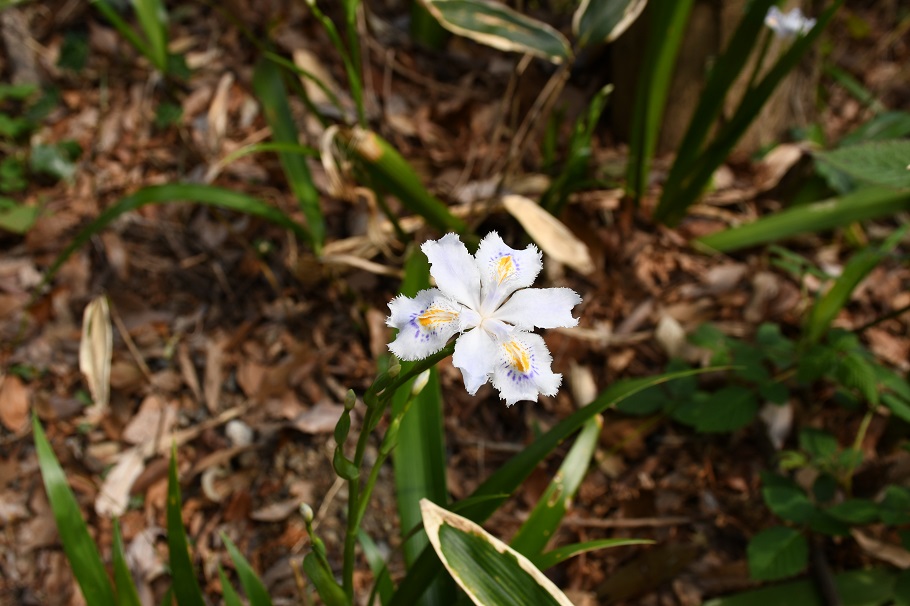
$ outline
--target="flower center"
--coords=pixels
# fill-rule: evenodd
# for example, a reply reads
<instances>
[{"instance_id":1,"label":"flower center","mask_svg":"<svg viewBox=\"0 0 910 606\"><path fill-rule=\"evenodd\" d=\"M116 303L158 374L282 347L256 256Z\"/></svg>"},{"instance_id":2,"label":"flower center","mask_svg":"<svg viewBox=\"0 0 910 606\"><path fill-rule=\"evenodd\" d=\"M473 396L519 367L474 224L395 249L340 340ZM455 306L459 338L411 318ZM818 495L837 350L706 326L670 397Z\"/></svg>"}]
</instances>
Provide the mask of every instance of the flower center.
<instances>
[{"instance_id":1,"label":"flower center","mask_svg":"<svg viewBox=\"0 0 910 606\"><path fill-rule=\"evenodd\" d=\"M526 348L519 342L514 340L506 342L503 346L510 364L510 365L521 373L527 373L531 367L530 355Z\"/></svg>"},{"instance_id":2,"label":"flower center","mask_svg":"<svg viewBox=\"0 0 910 606\"><path fill-rule=\"evenodd\" d=\"M419 324L425 328L430 328L451 322L458 318L458 312L431 306L417 316L417 320Z\"/></svg>"}]
</instances>

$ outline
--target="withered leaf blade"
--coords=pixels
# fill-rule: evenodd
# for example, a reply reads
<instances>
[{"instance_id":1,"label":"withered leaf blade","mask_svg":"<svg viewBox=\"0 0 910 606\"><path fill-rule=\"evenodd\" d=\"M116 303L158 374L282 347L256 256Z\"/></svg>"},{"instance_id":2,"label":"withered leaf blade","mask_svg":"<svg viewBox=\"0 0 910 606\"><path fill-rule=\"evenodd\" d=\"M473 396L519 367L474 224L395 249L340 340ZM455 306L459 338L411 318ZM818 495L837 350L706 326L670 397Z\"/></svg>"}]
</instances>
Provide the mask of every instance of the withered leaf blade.
<instances>
[{"instance_id":1,"label":"withered leaf blade","mask_svg":"<svg viewBox=\"0 0 910 606\"><path fill-rule=\"evenodd\" d=\"M502 200L504 207L525 229L538 246L549 256L583 274L590 274L595 268L588 247L580 240L560 221L531 199L518 195L505 195Z\"/></svg>"},{"instance_id":2,"label":"withered leaf blade","mask_svg":"<svg viewBox=\"0 0 910 606\"><path fill-rule=\"evenodd\" d=\"M113 332L108 301L105 296L99 296L90 302L84 312L79 357L80 370L84 376L98 413L102 413L108 409L110 393L110 381L113 343Z\"/></svg>"}]
</instances>

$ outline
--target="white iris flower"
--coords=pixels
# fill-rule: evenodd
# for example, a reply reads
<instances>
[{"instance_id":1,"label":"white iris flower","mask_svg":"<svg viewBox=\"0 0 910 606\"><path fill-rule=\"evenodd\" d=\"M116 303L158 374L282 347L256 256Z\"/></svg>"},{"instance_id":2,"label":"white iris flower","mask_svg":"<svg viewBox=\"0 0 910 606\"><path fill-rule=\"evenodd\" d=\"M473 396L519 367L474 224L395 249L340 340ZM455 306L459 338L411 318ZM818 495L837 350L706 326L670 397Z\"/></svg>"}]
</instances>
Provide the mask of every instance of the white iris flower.
<instances>
[{"instance_id":1,"label":"white iris flower","mask_svg":"<svg viewBox=\"0 0 910 606\"><path fill-rule=\"evenodd\" d=\"M450 338L458 333L452 363L462 371L466 389L472 395L490 379L508 405L521 400L536 400L539 394L556 395L563 376L551 370L552 358L541 336L529 332L534 328L573 327L579 322L571 314L572 308L582 301L579 295L569 288L528 288L542 269L541 253L533 244L522 250L511 249L494 231L481 240L476 255L472 256L457 236L451 233L436 241L427 241L421 247L432 265L430 271L438 287L420 291L414 298L399 296L389 303L391 314L386 323L400 332L388 348L402 360L422 359L442 349Z\"/></svg>"},{"instance_id":2,"label":"white iris flower","mask_svg":"<svg viewBox=\"0 0 910 606\"><path fill-rule=\"evenodd\" d=\"M791 39L809 32L816 25L816 20L805 17L799 8L795 8L787 13L783 13L777 6L771 6L768 11L765 18L765 25L771 29L777 36L783 39Z\"/></svg>"}]
</instances>

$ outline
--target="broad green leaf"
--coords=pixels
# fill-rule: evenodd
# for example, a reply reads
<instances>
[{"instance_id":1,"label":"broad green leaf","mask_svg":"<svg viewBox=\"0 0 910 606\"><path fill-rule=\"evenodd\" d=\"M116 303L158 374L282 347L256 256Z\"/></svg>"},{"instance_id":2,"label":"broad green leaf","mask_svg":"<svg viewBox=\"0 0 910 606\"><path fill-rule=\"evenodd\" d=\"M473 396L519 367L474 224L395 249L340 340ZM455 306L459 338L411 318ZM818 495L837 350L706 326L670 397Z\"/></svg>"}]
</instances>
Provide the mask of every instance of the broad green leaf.
<instances>
[{"instance_id":1,"label":"broad green leaf","mask_svg":"<svg viewBox=\"0 0 910 606\"><path fill-rule=\"evenodd\" d=\"M757 534L750 540L747 551L750 575L755 580L774 580L792 576L802 571L808 563L808 545L804 536L795 529L783 527L772 527Z\"/></svg>"},{"instance_id":2,"label":"broad green leaf","mask_svg":"<svg viewBox=\"0 0 910 606\"><path fill-rule=\"evenodd\" d=\"M550 25L523 15L501 3L488 0L421 0L422 3L444 28L454 33L468 38L482 44L501 50L531 54L557 64L563 63L572 57L569 41Z\"/></svg>"},{"instance_id":3,"label":"broad green leaf","mask_svg":"<svg viewBox=\"0 0 910 606\"><path fill-rule=\"evenodd\" d=\"M30 170L34 173L47 175L60 180L69 180L75 175L76 165L68 150L60 144L48 145L40 144L32 147L29 157Z\"/></svg>"},{"instance_id":4,"label":"broad green leaf","mask_svg":"<svg viewBox=\"0 0 910 606\"><path fill-rule=\"evenodd\" d=\"M910 403L903 399L887 393L881 396L882 403L889 408L892 413L906 422L910 423Z\"/></svg>"},{"instance_id":5,"label":"broad green leaf","mask_svg":"<svg viewBox=\"0 0 910 606\"><path fill-rule=\"evenodd\" d=\"M253 73L253 87L259 100L262 104L265 116L270 128L273 140L280 143L299 145L299 137L296 125L290 109L281 68L272 61L262 59L257 63ZM307 221L311 243L317 256L321 253L325 237L325 225L318 192L315 187L305 158L298 154L281 151L279 158L289 185Z\"/></svg>"},{"instance_id":6,"label":"broad green leaf","mask_svg":"<svg viewBox=\"0 0 910 606\"><path fill-rule=\"evenodd\" d=\"M26 233L36 222L40 212L39 207L19 205L11 205L9 206L0 206L0 230L4 230L15 233L22 234ZM0 201L5 200L0 197Z\"/></svg>"},{"instance_id":7,"label":"broad green leaf","mask_svg":"<svg viewBox=\"0 0 910 606\"><path fill-rule=\"evenodd\" d=\"M885 488L885 495L879 505L880 517L883 523L890 526L902 525L910 523L910 489L901 486L891 485Z\"/></svg>"},{"instance_id":8,"label":"broad green leaf","mask_svg":"<svg viewBox=\"0 0 910 606\"><path fill-rule=\"evenodd\" d=\"M112 550L114 574L115 588L117 595L117 606L140 606L141 604L133 578L126 561L125 552L120 527L119 521L115 519L113 523L113 545Z\"/></svg>"},{"instance_id":9,"label":"broad green leaf","mask_svg":"<svg viewBox=\"0 0 910 606\"><path fill-rule=\"evenodd\" d=\"M577 411L537 438L532 444L510 459L477 488L469 497L478 500L476 504L462 510L466 518L476 522L483 522L498 508L502 501L498 498L486 500L481 497L511 494L556 447L577 431L591 418L614 406L626 398L646 388L675 379L724 369L715 366L702 369L695 369L615 382L612 386L603 392L591 403ZM423 593L430 582L439 572L441 563L433 550L425 549L398 588L388 606L412 606Z\"/></svg>"},{"instance_id":10,"label":"broad green leaf","mask_svg":"<svg viewBox=\"0 0 910 606\"><path fill-rule=\"evenodd\" d=\"M77 235L56 258L45 274L44 283L48 283L71 254L85 244L95 235L120 216L149 204L176 203L194 202L228 209L258 217L274 223L291 231L302 240L309 241L310 237L305 227L290 218L279 210L247 195L223 188L198 184L171 184L147 187L119 200L116 204L108 208Z\"/></svg>"},{"instance_id":11,"label":"broad green leaf","mask_svg":"<svg viewBox=\"0 0 910 606\"><path fill-rule=\"evenodd\" d=\"M830 151L816 152L814 157L846 173L857 180L880 186L904 189L910 188L910 140L878 141L843 147Z\"/></svg>"},{"instance_id":12,"label":"broad green leaf","mask_svg":"<svg viewBox=\"0 0 910 606\"><path fill-rule=\"evenodd\" d=\"M762 493L765 502L771 511L783 519L799 524L807 524L818 512L803 490L792 481L786 478L769 473L762 473L763 488Z\"/></svg>"},{"instance_id":13,"label":"broad green leaf","mask_svg":"<svg viewBox=\"0 0 910 606\"><path fill-rule=\"evenodd\" d=\"M820 429L807 427L800 430L798 439L800 448L817 461L824 461L829 460L836 454L839 449L838 443L835 437L828 432Z\"/></svg>"},{"instance_id":14,"label":"broad green leaf","mask_svg":"<svg viewBox=\"0 0 910 606\"><path fill-rule=\"evenodd\" d=\"M32 423L36 452L43 482L56 523L61 542L68 561L85 599L88 604L116 604L115 594L106 571L94 542L89 533L78 504L67 482L65 473L59 463L37 417L33 416Z\"/></svg>"},{"instance_id":15,"label":"broad green leaf","mask_svg":"<svg viewBox=\"0 0 910 606\"><path fill-rule=\"evenodd\" d=\"M0 83L0 101L3 101L7 99L19 100L23 100L40 90L38 86L30 83L20 84L14 84Z\"/></svg>"},{"instance_id":16,"label":"broad green leaf","mask_svg":"<svg viewBox=\"0 0 910 606\"><path fill-rule=\"evenodd\" d=\"M224 600L225 606L243 606L243 603L238 593L231 584L222 567L219 564L218 569L222 591L222 595Z\"/></svg>"},{"instance_id":17,"label":"broad green leaf","mask_svg":"<svg viewBox=\"0 0 910 606\"><path fill-rule=\"evenodd\" d=\"M728 252L784 239L805 233L813 233L844 226L854 222L892 215L910 209L910 192L899 192L891 189L870 187L858 190L844 196L785 210L744 225L701 237L694 242L708 250Z\"/></svg>"},{"instance_id":18,"label":"broad green leaf","mask_svg":"<svg viewBox=\"0 0 910 606\"><path fill-rule=\"evenodd\" d=\"M598 415L587 421L581 431L553 479L541 496L528 518L522 525L510 542L510 547L533 561L540 556L559 526L589 468L590 462L596 450L603 425L602 418Z\"/></svg>"},{"instance_id":19,"label":"broad green leaf","mask_svg":"<svg viewBox=\"0 0 910 606\"><path fill-rule=\"evenodd\" d=\"M270 597L263 583L239 550L233 542L222 532L222 539L234 564L238 576L241 584L249 600L251 606L273 606Z\"/></svg>"},{"instance_id":20,"label":"broad green leaf","mask_svg":"<svg viewBox=\"0 0 910 606\"><path fill-rule=\"evenodd\" d=\"M420 499L427 498L440 503L446 503L448 498L442 392L436 367L430 370L428 382L415 397L411 392L415 379L404 384L393 396L391 410L394 418L408 407L400 426L397 446L393 451L396 500L401 528L405 530L421 526ZM418 247L412 246L405 263L405 274L400 293L412 297L419 291L430 287L428 260ZM428 544L426 536L421 532L405 542L403 548L406 564L411 565ZM452 589L442 576L424 597L422 604L441 604ZM414 362L402 362L402 373L414 368Z\"/></svg>"},{"instance_id":21,"label":"broad green leaf","mask_svg":"<svg viewBox=\"0 0 910 606\"><path fill-rule=\"evenodd\" d=\"M877 505L871 501L866 499L853 498L834 505L826 510L827 513L836 519L852 524L868 524L877 520L879 516L879 509Z\"/></svg>"},{"instance_id":22,"label":"broad green leaf","mask_svg":"<svg viewBox=\"0 0 910 606\"><path fill-rule=\"evenodd\" d=\"M826 602L813 579L806 579L739 593L705 602L704 606L824 606ZM895 580L896 575L893 571L882 569L867 569L850 571L834 575L835 584L842 606L880 606L888 602L894 594Z\"/></svg>"},{"instance_id":23,"label":"broad green leaf","mask_svg":"<svg viewBox=\"0 0 910 606\"><path fill-rule=\"evenodd\" d=\"M439 507L424 498L421 502L424 525L431 543L448 571L474 603L480 606L573 606L561 591L526 558L483 530L479 525Z\"/></svg>"},{"instance_id":24,"label":"broad green leaf","mask_svg":"<svg viewBox=\"0 0 910 606\"><path fill-rule=\"evenodd\" d=\"M853 145L871 141L883 141L902 138L910 135L910 113L899 111L880 113L857 128L841 140L840 145L845 146Z\"/></svg>"},{"instance_id":25,"label":"broad green leaf","mask_svg":"<svg viewBox=\"0 0 910 606\"><path fill-rule=\"evenodd\" d=\"M732 385L723 388L712 394L705 396L697 394L687 403L681 405L673 411L674 418L693 427L698 431L709 433L734 431L750 423L757 413L759 404L754 390L740 386Z\"/></svg>"},{"instance_id":26,"label":"broad green leaf","mask_svg":"<svg viewBox=\"0 0 910 606\"><path fill-rule=\"evenodd\" d=\"M205 606L205 602L198 582L194 565L190 556L189 547L185 529L182 518L182 505L177 468L176 445L172 446L169 468L166 513L167 525L167 538L169 554L169 564L175 596L179 606Z\"/></svg>"},{"instance_id":27,"label":"broad green leaf","mask_svg":"<svg viewBox=\"0 0 910 606\"><path fill-rule=\"evenodd\" d=\"M637 545L650 545L656 542L652 540L642 539L601 539L561 546L548 552L544 553L531 561L541 570L546 570L563 562L577 555L591 551L608 548Z\"/></svg>"},{"instance_id":28,"label":"broad green leaf","mask_svg":"<svg viewBox=\"0 0 910 606\"><path fill-rule=\"evenodd\" d=\"M647 0L582 0L581 4L575 12L573 18L573 31L577 38L578 45L582 47L592 44L602 44L609 43L620 37L640 15L647 4Z\"/></svg>"}]
</instances>

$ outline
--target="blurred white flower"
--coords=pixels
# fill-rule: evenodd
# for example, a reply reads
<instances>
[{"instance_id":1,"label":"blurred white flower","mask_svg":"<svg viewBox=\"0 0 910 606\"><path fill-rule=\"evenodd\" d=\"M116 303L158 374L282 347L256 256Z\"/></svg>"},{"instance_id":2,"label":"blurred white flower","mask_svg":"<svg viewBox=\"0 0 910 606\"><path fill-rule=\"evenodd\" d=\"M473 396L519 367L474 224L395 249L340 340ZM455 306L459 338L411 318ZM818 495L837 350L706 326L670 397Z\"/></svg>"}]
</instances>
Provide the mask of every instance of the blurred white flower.
<instances>
[{"instance_id":1,"label":"blurred white flower","mask_svg":"<svg viewBox=\"0 0 910 606\"><path fill-rule=\"evenodd\" d=\"M777 6L771 6L768 11L765 18L765 25L771 29L777 36L783 39L791 39L809 32L816 25L816 20L805 17L799 8L795 8L787 13L783 13Z\"/></svg>"},{"instance_id":2,"label":"blurred white flower","mask_svg":"<svg viewBox=\"0 0 910 606\"><path fill-rule=\"evenodd\" d=\"M421 247L432 265L430 271L438 287L421 291L413 298L399 296L389 303L391 314L386 323L400 332L388 348L402 360L422 359L442 349L452 336L461 333L456 342L453 363L462 373L467 391L472 395L490 379L508 405L521 400L536 400L540 393L551 396L557 393L562 376L551 371L552 358L541 336L529 332L534 328L572 327L579 321L571 315L572 308L582 301L579 295L569 288L529 288L542 268L541 252L532 244L522 251L509 248L494 231L481 240L476 256L472 256L457 236L451 233L436 241L427 241Z\"/></svg>"}]
</instances>

